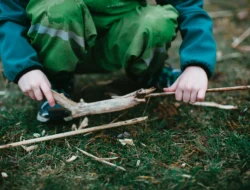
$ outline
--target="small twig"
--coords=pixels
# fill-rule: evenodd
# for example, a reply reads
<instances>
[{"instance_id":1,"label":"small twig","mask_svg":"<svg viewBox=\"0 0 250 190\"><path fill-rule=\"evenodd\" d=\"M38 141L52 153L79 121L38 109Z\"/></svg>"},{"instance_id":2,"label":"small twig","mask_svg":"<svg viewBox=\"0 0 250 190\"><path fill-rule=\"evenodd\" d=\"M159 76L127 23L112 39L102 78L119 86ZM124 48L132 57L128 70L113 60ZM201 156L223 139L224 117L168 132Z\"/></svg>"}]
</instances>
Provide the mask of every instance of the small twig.
<instances>
[{"instance_id":1,"label":"small twig","mask_svg":"<svg viewBox=\"0 0 250 190\"><path fill-rule=\"evenodd\" d=\"M119 158L117 157L111 157L109 158L98 158L101 160L107 160L105 161L110 160L115 160Z\"/></svg>"},{"instance_id":2,"label":"small twig","mask_svg":"<svg viewBox=\"0 0 250 190\"><path fill-rule=\"evenodd\" d=\"M229 87L217 88L207 89L206 93L207 92L220 92L233 91L242 90L246 90L250 89L250 85L248 86L241 86ZM146 98L153 97L157 97L164 96L173 95L176 93L174 92L165 92L161 93L152 93L145 96Z\"/></svg>"},{"instance_id":3,"label":"small twig","mask_svg":"<svg viewBox=\"0 0 250 190\"><path fill-rule=\"evenodd\" d=\"M242 35L235 39L231 45L234 49L235 48L248 37L250 36L250 26Z\"/></svg>"},{"instance_id":4,"label":"small twig","mask_svg":"<svg viewBox=\"0 0 250 190\"><path fill-rule=\"evenodd\" d=\"M116 118L112 121L109 123L113 123L120 119L120 118L128 113L128 111L125 112L121 114Z\"/></svg>"},{"instance_id":5,"label":"small twig","mask_svg":"<svg viewBox=\"0 0 250 190\"><path fill-rule=\"evenodd\" d=\"M23 145L31 144L35 143L42 142L55 139L68 137L71 136L97 131L107 129L123 126L136 124L137 123L142 122L148 119L148 117L139 117L141 118L137 118L129 120L119 122L105 125L99 126L94 127L80 130L63 133L58 134L54 135L37 138L23 141L12 143L0 146L0 149L15 147Z\"/></svg>"},{"instance_id":6,"label":"small twig","mask_svg":"<svg viewBox=\"0 0 250 190\"><path fill-rule=\"evenodd\" d=\"M233 53L231 54L226 55L219 57L218 56L216 61L219 62L224 61L230 59L240 58L244 56L240 53Z\"/></svg>"},{"instance_id":7,"label":"small twig","mask_svg":"<svg viewBox=\"0 0 250 190\"><path fill-rule=\"evenodd\" d=\"M94 159L99 162L103 163L116 168L121 170L126 171L126 169L120 166L118 166L105 160L101 158L99 158L91 154L76 147L77 151L78 150L82 153Z\"/></svg>"},{"instance_id":8,"label":"small twig","mask_svg":"<svg viewBox=\"0 0 250 190\"><path fill-rule=\"evenodd\" d=\"M209 107L213 107L221 109L230 110L238 109L238 108L237 106L229 105L223 105L213 102L197 102L190 105L200 106Z\"/></svg>"}]
</instances>

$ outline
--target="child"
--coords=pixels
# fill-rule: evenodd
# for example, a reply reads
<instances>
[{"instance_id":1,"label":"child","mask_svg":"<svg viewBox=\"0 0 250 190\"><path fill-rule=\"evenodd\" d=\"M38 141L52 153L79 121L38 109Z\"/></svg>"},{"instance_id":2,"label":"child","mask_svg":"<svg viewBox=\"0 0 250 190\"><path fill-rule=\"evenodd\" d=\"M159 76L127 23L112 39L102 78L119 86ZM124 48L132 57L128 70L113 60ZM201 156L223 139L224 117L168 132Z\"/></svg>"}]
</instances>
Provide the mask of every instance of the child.
<instances>
[{"instance_id":1,"label":"child","mask_svg":"<svg viewBox=\"0 0 250 190\"><path fill-rule=\"evenodd\" d=\"M209 16L202 8L204 0L157 0L158 6L147 5L146 0L28 0L1 0L0 5L0 47L5 76L11 81L17 83L23 92L32 99L41 101L44 97L48 100L42 105L38 115L38 121L49 121L53 117L48 110L56 104L51 92L51 87L68 95L71 90L73 74L79 63L84 72L111 72L123 68L129 77L143 85L150 86L154 85L163 88L165 92L175 91L176 100L188 102L202 101L205 97L208 80L212 75L215 66L216 46L212 34L212 22ZM182 73L173 85L167 88L173 82L176 72L164 66L165 55L166 51L176 34L177 27L180 31L183 39L180 49L181 67Z\"/></svg>"}]
</instances>

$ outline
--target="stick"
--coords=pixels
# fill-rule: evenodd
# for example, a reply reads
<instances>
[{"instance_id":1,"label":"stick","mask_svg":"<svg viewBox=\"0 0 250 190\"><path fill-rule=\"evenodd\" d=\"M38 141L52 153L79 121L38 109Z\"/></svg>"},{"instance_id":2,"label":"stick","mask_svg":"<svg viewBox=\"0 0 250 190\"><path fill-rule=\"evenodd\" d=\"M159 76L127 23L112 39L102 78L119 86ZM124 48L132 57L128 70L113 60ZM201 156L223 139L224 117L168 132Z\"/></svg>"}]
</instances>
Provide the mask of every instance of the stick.
<instances>
[{"instance_id":1,"label":"stick","mask_svg":"<svg viewBox=\"0 0 250 190\"><path fill-rule=\"evenodd\" d=\"M71 118L67 118L65 119L70 120L72 118L83 117L81 116L100 114L114 112L124 110L135 106L141 103L146 101L144 97L145 97L145 95L150 93L154 91L155 89L154 88L150 89L141 89L133 93L131 93L125 96L118 97L114 99L107 100L90 103L81 102L77 103L72 101L67 98L62 94L60 94L54 91L52 91L55 99L58 104L67 109L71 112Z\"/></svg>"},{"instance_id":2,"label":"stick","mask_svg":"<svg viewBox=\"0 0 250 190\"><path fill-rule=\"evenodd\" d=\"M250 36L250 26L241 36L235 39L231 45L234 49L235 48L249 36Z\"/></svg>"},{"instance_id":3,"label":"stick","mask_svg":"<svg viewBox=\"0 0 250 190\"><path fill-rule=\"evenodd\" d=\"M101 158L99 158L91 154L76 147L76 149L80 151L82 153L94 159L99 162L109 165L113 167L117 167L116 168L121 170L126 171L126 169L120 166L118 166L115 164L109 162Z\"/></svg>"},{"instance_id":4,"label":"stick","mask_svg":"<svg viewBox=\"0 0 250 190\"><path fill-rule=\"evenodd\" d=\"M57 103L71 112L71 116L67 118L64 118L66 121L75 118L90 115L108 113L119 111L134 107L139 104L142 103L146 102L146 98L163 96L172 95L176 93L174 92L152 93L155 89L153 88L149 88L151 89L141 89L131 93L124 96L120 96L116 97L113 99L89 103L82 102L78 103L72 101L67 98L62 94L56 93L58 92L53 91L53 95ZM250 89L250 86L236 86L234 87L216 88L212 89L208 89L207 92L222 92L229 91L242 90L246 90Z\"/></svg>"},{"instance_id":5,"label":"stick","mask_svg":"<svg viewBox=\"0 0 250 190\"><path fill-rule=\"evenodd\" d=\"M237 106L229 105L223 105L213 102L197 102L193 104L190 105L200 106L209 107L213 107L221 109L230 110L238 109L238 108Z\"/></svg>"},{"instance_id":6,"label":"stick","mask_svg":"<svg viewBox=\"0 0 250 190\"><path fill-rule=\"evenodd\" d=\"M248 86L241 86L229 87L217 88L207 89L207 92L220 92L233 91L242 90L246 90L250 89L250 85ZM161 93L152 93L145 96L146 98L153 97L157 97L164 96L173 95L176 93L174 92L165 92Z\"/></svg>"},{"instance_id":7,"label":"stick","mask_svg":"<svg viewBox=\"0 0 250 190\"><path fill-rule=\"evenodd\" d=\"M41 142L55 139L68 137L69 136L79 135L80 134L92 132L100 130L108 129L122 126L131 125L141 122L142 122L148 119L148 117L139 117L141 118L137 118L130 120L128 120L110 124L99 126L94 127L80 130L63 133L53 135L49 136L42 137L34 139L12 143L0 146L0 149L15 147L23 145L31 144Z\"/></svg>"}]
</instances>

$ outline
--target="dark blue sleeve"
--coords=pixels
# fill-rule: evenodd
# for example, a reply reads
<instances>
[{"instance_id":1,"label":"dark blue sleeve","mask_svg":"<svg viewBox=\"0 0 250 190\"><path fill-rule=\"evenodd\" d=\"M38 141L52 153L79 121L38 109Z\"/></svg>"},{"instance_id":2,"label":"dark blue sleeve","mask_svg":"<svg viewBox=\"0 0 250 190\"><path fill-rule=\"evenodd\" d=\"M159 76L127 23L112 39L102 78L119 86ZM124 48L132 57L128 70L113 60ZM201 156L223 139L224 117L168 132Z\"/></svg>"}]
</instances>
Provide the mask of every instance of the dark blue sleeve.
<instances>
[{"instance_id":1,"label":"dark blue sleeve","mask_svg":"<svg viewBox=\"0 0 250 190\"><path fill-rule=\"evenodd\" d=\"M4 74L10 81L17 82L22 75L27 72L34 69L42 69L42 65L38 61L37 54L30 44L26 37L27 31L29 27L29 23L27 19L25 11L25 7L28 1L26 0L20 1L22 0L0 0L0 53L2 60L4 70Z\"/></svg>"},{"instance_id":2,"label":"dark blue sleeve","mask_svg":"<svg viewBox=\"0 0 250 190\"><path fill-rule=\"evenodd\" d=\"M207 73L209 78L212 76L216 62L216 44L214 39L212 30L213 26L212 20L203 8L203 0L157 0L157 3L162 5L167 4L171 4L176 8L180 15L178 19L179 27L182 37L183 41L180 49L181 69L183 70L189 66L199 66L203 68Z\"/></svg>"}]
</instances>

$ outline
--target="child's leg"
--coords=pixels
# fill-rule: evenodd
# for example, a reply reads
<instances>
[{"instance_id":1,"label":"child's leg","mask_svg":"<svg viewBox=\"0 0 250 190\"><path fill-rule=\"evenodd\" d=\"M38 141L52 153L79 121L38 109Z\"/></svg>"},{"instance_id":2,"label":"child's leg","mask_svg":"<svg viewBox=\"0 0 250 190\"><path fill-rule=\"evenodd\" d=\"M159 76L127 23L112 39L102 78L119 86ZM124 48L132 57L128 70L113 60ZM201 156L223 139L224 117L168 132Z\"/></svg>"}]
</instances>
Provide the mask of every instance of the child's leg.
<instances>
[{"instance_id":1,"label":"child's leg","mask_svg":"<svg viewBox=\"0 0 250 190\"><path fill-rule=\"evenodd\" d=\"M97 34L95 26L91 16L83 0L30 0L26 10L28 17L31 22L31 26L28 32L28 36L32 45L38 53L39 61L43 64L45 72L51 83L53 88L67 95L73 92L73 72L79 60L85 59L88 50L94 45ZM49 105L47 101L46 101L41 104L37 115L37 119L42 122L45 122L53 120L59 120L65 117L69 116L62 107L56 104L52 109Z\"/></svg>"},{"instance_id":2,"label":"child's leg","mask_svg":"<svg viewBox=\"0 0 250 190\"><path fill-rule=\"evenodd\" d=\"M84 59L88 49L94 45L97 34L94 23L86 5L85 5L83 0L30 0L26 10L29 18L31 22L31 26L28 32L28 37L30 38L32 46L36 49L39 57L39 60L43 65L48 76L56 76L61 73L73 72L79 60Z\"/></svg>"},{"instance_id":3,"label":"child's leg","mask_svg":"<svg viewBox=\"0 0 250 190\"><path fill-rule=\"evenodd\" d=\"M177 21L178 13L172 6L169 5L165 6L139 6L134 10L124 14L120 20L114 23L107 33L97 40L96 44L92 50L92 61L97 62L103 68L109 71L114 71L123 68L127 71L128 75L134 79L143 78L143 82L149 80L151 76L159 74L161 69L164 65L166 53L166 44L168 44L172 41L176 34Z\"/></svg>"}]
</instances>

